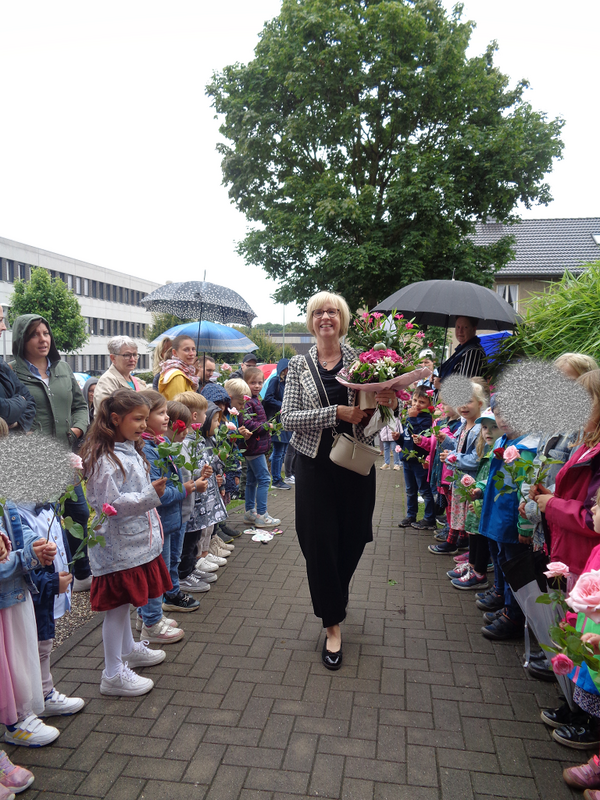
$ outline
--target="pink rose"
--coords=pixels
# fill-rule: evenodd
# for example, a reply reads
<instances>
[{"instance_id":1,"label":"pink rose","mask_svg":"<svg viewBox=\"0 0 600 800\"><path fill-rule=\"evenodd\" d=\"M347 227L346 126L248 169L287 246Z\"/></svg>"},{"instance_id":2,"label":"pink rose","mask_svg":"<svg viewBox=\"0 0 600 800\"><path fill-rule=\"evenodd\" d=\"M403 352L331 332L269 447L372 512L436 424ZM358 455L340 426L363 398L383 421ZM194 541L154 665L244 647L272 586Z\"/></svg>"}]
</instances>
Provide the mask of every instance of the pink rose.
<instances>
[{"instance_id":1,"label":"pink rose","mask_svg":"<svg viewBox=\"0 0 600 800\"><path fill-rule=\"evenodd\" d=\"M407 329L411 329L414 328L414 324L412 322L408 322L405 324L405 328Z\"/></svg>"},{"instance_id":2,"label":"pink rose","mask_svg":"<svg viewBox=\"0 0 600 800\"><path fill-rule=\"evenodd\" d=\"M225 363L224 362L221 366L221 370L223 371L223 370L227 371L231 370L231 366L229 364Z\"/></svg>"},{"instance_id":3,"label":"pink rose","mask_svg":"<svg viewBox=\"0 0 600 800\"><path fill-rule=\"evenodd\" d=\"M83 463L81 457L73 453L71 453L69 457L71 467L74 469L83 470Z\"/></svg>"},{"instance_id":4,"label":"pink rose","mask_svg":"<svg viewBox=\"0 0 600 800\"><path fill-rule=\"evenodd\" d=\"M471 476L467 474L465 474L462 478L460 482L465 488L471 486L475 483L475 479Z\"/></svg>"},{"instance_id":5,"label":"pink rose","mask_svg":"<svg viewBox=\"0 0 600 800\"><path fill-rule=\"evenodd\" d=\"M511 445L504 450L503 457L504 462L508 464L512 463L520 458L520 453L517 447L513 445Z\"/></svg>"},{"instance_id":6,"label":"pink rose","mask_svg":"<svg viewBox=\"0 0 600 800\"><path fill-rule=\"evenodd\" d=\"M446 461L446 462L452 464L456 463L457 459L457 455L453 453L447 456Z\"/></svg>"},{"instance_id":7,"label":"pink rose","mask_svg":"<svg viewBox=\"0 0 600 800\"><path fill-rule=\"evenodd\" d=\"M375 319L379 319L383 317L384 315L381 313L377 312L373 312L373 316Z\"/></svg>"},{"instance_id":8,"label":"pink rose","mask_svg":"<svg viewBox=\"0 0 600 800\"><path fill-rule=\"evenodd\" d=\"M227 430L232 431L236 431L237 429L234 423L230 422L227 422L226 424Z\"/></svg>"},{"instance_id":9,"label":"pink rose","mask_svg":"<svg viewBox=\"0 0 600 800\"><path fill-rule=\"evenodd\" d=\"M200 423L192 423L190 427L195 431L197 431L201 429L202 428L202 424Z\"/></svg>"},{"instance_id":10,"label":"pink rose","mask_svg":"<svg viewBox=\"0 0 600 800\"><path fill-rule=\"evenodd\" d=\"M102 507L102 511L107 517L116 516L118 512L117 511L112 505L105 503Z\"/></svg>"},{"instance_id":11,"label":"pink rose","mask_svg":"<svg viewBox=\"0 0 600 800\"><path fill-rule=\"evenodd\" d=\"M398 320L403 319L404 317L404 315L402 314L396 314L394 318Z\"/></svg>"},{"instance_id":12,"label":"pink rose","mask_svg":"<svg viewBox=\"0 0 600 800\"><path fill-rule=\"evenodd\" d=\"M594 622L600 624L600 570L592 570L589 572L585 573L580 576L570 593L566 598L567 603L576 613L583 613Z\"/></svg>"},{"instance_id":13,"label":"pink rose","mask_svg":"<svg viewBox=\"0 0 600 800\"><path fill-rule=\"evenodd\" d=\"M232 407L231 407L228 412L231 416L235 416L234 417L239 415L239 411L236 409Z\"/></svg>"},{"instance_id":14,"label":"pink rose","mask_svg":"<svg viewBox=\"0 0 600 800\"><path fill-rule=\"evenodd\" d=\"M434 390L426 390L426 394L430 397L433 396L434 392Z\"/></svg>"},{"instance_id":15,"label":"pink rose","mask_svg":"<svg viewBox=\"0 0 600 800\"><path fill-rule=\"evenodd\" d=\"M553 670L556 675L567 675L574 669L574 663L567 655L560 653L551 658L551 662Z\"/></svg>"},{"instance_id":16,"label":"pink rose","mask_svg":"<svg viewBox=\"0 0 600 800\"><path fill-rule=\"evenodd\" d=\"M555 578L562 577L566 578L569 574L569 567L561 562L552 562L547 565L547 571L544 572L544 575L548 578Z\"/></svg>"},{"instance_id":17,"label":"pink rose","mask_svg":"<svg viewBox=\"0 0 600 800\"><path fill-rule=\"evenodd\" d=\"M249 401L251 398L252 400L251 396L244 395L244 397L243 395L245 401Z\"/></svg>"},{"instance_id":18,"label":"pink rose","mask_svg":"<svg viewBox=\"0 0 600 800\"><path fill-rule=\"evenodd\" d=\"M402 448L401 447L397 445L395 448L395 452L397 453L401 453L402 452Z\"/></svg>"}]
</instances>

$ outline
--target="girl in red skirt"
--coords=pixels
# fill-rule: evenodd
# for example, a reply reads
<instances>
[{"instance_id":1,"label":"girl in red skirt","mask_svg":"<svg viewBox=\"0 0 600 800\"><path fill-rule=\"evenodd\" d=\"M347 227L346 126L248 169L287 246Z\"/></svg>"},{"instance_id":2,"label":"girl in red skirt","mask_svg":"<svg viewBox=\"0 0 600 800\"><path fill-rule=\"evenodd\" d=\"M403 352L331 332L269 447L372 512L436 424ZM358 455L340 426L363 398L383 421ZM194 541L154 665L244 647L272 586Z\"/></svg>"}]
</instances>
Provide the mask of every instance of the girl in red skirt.
<instances>
[{"instance_id":1,"label":"girl in red skirt","mask_svg":"<svg viewBox=\"0 0 600 800\"><path fill-rule=\"evenodd\" d=\"M164 661L165 651L148 649L146 642L135 643L132 635L129 612L129 603L137 607L145 605L149 599L160 597L172 586L168 571L161 556L163 541L160 519L156 509L165 490L166 477L150 482L149 466L142 453L143 443L141 436L145 430L149 412L149 404L143 396L128 389L120 389L102 401L81 451L87 482L87 500L97 515L105 514L106 518L98 532L105 538L105 546L95 545L88 550L93 577L90 598L93 611L106 611L103 627L105 662L100 688L102 695L139 696L153 689L153 680L138 676L131 668L137 666L150 666Z\"/></svg>"}]
</instances>

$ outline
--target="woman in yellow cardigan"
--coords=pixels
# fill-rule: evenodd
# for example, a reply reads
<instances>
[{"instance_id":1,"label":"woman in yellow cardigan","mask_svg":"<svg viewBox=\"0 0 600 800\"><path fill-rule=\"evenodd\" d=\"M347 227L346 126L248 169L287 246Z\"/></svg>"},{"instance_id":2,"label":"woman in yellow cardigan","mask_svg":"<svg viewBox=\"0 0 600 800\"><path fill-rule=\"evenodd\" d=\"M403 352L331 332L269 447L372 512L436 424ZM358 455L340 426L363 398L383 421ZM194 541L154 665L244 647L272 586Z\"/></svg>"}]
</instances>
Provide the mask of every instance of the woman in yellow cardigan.
<instances>
[{"instance_id":1,"label":"woman in yellow cardigan","mask_svg":"<svg viewBox=\"0 0 600 800\"><path fill-rule=\"evenodd\" d=\"M187 391L197 391L199 382L196 372L196 347L193 339L185 335L179 335L172 340L171 347L171 357L162 363L160 378L158 384L158 390L168 401L174 398L177 394Z\"/></svg>"}]
</instances>

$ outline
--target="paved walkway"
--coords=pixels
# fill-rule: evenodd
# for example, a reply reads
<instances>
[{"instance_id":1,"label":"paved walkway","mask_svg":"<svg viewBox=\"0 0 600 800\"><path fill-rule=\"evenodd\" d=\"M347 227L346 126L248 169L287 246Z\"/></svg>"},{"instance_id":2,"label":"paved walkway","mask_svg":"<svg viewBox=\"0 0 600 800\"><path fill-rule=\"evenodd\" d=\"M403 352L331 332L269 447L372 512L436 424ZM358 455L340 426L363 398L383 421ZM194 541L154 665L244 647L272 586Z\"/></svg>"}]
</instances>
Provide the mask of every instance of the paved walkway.
<instances>
[{"instance_id":1,"label":"paved walkway","mask_svg":"<svg viewBox=\"0 0 600 800\"><path fill-rule=\"evenodd\" d=\"M103 660L99 614L55 652L53 673L60 691L86 697L87 708L77 716L57 720L62 732L56 744L37 750L8 748L18 762L32 767L37 780L25 797L47 800L90 797L114 800L282 800L316 796L349 800L492 800L498 798L561 800L577 796L562 783L561 768L590 757L555 744L538 716L540 707L556 705L556 688L530 679L519 664L519 646L485 641L479 634L481 619L471 593L454 591L444 574L451 560L426 553L431 535L396 527L405 510L400 472L378 472L375 542L367 547L353 583L344 635L344 667L337 673L327 672L320 663L321 629L311 610L303 563L293 528L293 489L270 498L269 510L282 518L285 533L264 546L241 536L229 563L210 592L202 597L201 611L179 617L187 638L167 648L167 661L145 672L157 683L150 695L135 699L103 699L98 690Z\"/></svg>"}]
</instances>

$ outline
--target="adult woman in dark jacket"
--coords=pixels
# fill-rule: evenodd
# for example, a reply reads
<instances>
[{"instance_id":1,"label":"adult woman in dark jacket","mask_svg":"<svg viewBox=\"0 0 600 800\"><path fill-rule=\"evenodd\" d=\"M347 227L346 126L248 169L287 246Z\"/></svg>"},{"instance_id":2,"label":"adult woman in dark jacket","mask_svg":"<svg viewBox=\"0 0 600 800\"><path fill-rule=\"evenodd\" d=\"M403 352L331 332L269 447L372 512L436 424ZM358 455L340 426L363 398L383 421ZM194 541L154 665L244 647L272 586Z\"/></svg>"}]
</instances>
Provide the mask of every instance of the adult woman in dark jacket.
<instances>
[{"instance_id":1,"label":"adult woman in dark jacket","mask_svg":"<svg viewBox=\"0 0 600 800\"><path fill-rule=\"evenodd\" d=\"M0 417L5 421L9 428L16 428L26 432L30 430L35 414L35 403L32 396L16 375L4 361L0 358ZM0 304L0 338L6 329L3 309Z\"/></svg>"},{"instance_id":2,"label":"adult woman in dark jacket","mask_svg":"<svg viewBox=\"0 0 600 800\"><path fill-rule=\"evenodd\" d=\"M307 308L307 328L318 340L307 356L296 356L290 360L281 412L281 420L285 429L294 431L292 441L297 451L296 466L296 531L306 561L309 586L315 614L322 619L326 634L322 655L323 664L329 669L339 669L342 662L342 648L340 624L346 616L350 582L367 542L372 541L372 518L375 501L375 470L364 476L336 465L329 458L335 430L352 434L362 443L369 443L363 432L369 414L355 406L356 392L345 388L335 378L342 366L348 367L357 357L355 350L339 341L348 331L350 312L344 298L323 291L310 298ZM312 360L322 382L330 405L323 408L307 359ZM397 409L398 402L393 390L377 394L377 402Z\"/></svg>"},{"instance_id":3,"label":"adult woman in dark jacket","mask_svg":"<svg viewBox=\"0 0 600 800\"><path fill-rule=\"evenodd\" d=\"M13 354L15 358L10 365L34 398L36 406L36 414L32 427L32 431L38 431L64 442L65 446L74 447L88 428L88 411L87 404L69 365L60 358L48 321L39 315L28 314L17 317L13 326ZM65 512L86 530L89 512L82 488L79 484L76 488L77 501L66 501ZM74 591L87 590L91 584L91 570L86 556L76 561L74 567L75 579L73 587ZM80 542L67 532L68 541L71 552L76 552Z\"/></svg>"}]
</instances>

